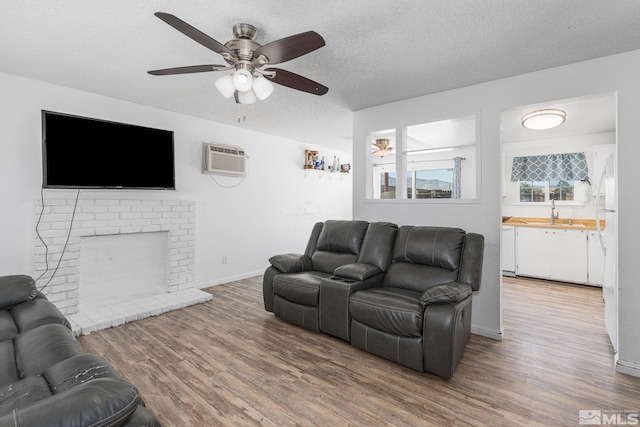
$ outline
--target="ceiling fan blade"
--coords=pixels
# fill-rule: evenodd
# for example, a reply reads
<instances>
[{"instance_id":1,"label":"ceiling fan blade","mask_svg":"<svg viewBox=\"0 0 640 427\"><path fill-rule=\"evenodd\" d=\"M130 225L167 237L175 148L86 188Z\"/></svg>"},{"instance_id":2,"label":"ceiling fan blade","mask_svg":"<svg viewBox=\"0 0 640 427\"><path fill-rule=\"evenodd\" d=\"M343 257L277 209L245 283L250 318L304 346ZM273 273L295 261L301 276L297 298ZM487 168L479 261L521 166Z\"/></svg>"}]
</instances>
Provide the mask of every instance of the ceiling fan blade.
<instances>
[{"instance_id":1,"label":"ceiling fan blade","mask_svg":"<svg viewBox=\"0 0 640 427\"><path fill-rule=\"evenodd\" d=\"M194 66L188 66L171 68L148 71L149 74L154 75L166 75L183 74L204 72L217 71L221 71L230 69L234 67L219 65L198 65Z\"/></svg>"},{"instance_id":2,"label":"ceiling fan blade","mask_svg":"<svg viewBox=\"0 0 640 427\"><path fill-rule=\"evenodd\" d=\"M267 44L260 47L253 52L256 59L261 54L267 57L269 64L275 64L285 62L296 58L311 52L325 45L325 41L320 35L313 31L302 33L284 38Z\"/></svg>"},{"instance_id":3,"label":"ceiling fan blade","mask_svg":"<svg viewBox=\"0 0 640 427\"><path fill-rule=\"evenodd\" d=\"M204 33L190 25L173 15L162 12L156 12L155 15L162 20L182 33L199 43L213 51L220 54L226 53L234 57L237 55L230 49Z\"/></svg>"},{"instance_id":4,"label":"ceiling fan blade","mask_svg":"<svg viewBox=\"0 0 640 427\"><path fill-rule=\"evenodd\" d=\"M269 77L272 82L294 89L313 94L321 96L328 92L328 88L318 83L297 74L284 70L276 68L269 68L264 71L276 73L273 77Z\"/></svg>"}]
</instances>

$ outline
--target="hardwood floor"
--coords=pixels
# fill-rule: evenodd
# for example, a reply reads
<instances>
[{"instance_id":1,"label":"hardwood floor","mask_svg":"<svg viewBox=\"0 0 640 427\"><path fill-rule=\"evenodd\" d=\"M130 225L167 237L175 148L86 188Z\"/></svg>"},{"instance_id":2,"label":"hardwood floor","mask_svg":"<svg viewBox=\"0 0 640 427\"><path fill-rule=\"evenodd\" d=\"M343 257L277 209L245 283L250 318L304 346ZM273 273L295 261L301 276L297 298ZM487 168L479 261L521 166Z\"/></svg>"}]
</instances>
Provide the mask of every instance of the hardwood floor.
<instances>
[{"instance_id":1,"label":"hardwood floor","mask_svg":"<svg viewBox=\"0 0 640 427\"><path fill-rule=\"evenodd\" d=\"M500 342L472 334L465 354L452 379L445 381L433 375L415 372L358 350L339 340L285 323L263 309L261 277L257 277L206 289L214 296L212 301L77 338L84 351L102 355L138 387L147 405L165 426L308 426L359 426L498 425L519 426L578 425L579 409L640 410L640 379L614 372L613 351L604 328L604 313L600 289L557 284L542 281L505 278L503 292L505 338Z\"/></svg>"}]
</instances>

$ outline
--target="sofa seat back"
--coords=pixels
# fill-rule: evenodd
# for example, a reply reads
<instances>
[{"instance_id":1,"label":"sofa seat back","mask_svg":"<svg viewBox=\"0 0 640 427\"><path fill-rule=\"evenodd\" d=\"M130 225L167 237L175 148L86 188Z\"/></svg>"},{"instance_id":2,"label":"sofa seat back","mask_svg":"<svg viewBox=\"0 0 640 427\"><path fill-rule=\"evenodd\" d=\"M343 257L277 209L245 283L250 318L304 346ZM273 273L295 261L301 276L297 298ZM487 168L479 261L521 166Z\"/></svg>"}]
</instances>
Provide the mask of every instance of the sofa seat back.
<instances>
[{"instance_id":1,"label":"sofa seat back","mask_svg":"<svg viewBox=\"0 0 640 427\"><path fill-rule=\"evenodd\" d=\"M394 246L392 262L383 280L383 287L393 287L422 292L433 286L457 280L460 271L465 235L465 231L460 228L403 226L399 228Z\"/></svg>"},{"instance_id":2,"label":"sofa seat back","mask_svg":"<svg viewBox=\"0 0 640 427\"><path fill-rule=\"evenodd\" d=\"M356 262L368 227L367 221L327 220L324 224L318 238L315 250L311 256L313 268L313 270L322 272L332 274L337 267Z\"/></svg>"}]
</instances>

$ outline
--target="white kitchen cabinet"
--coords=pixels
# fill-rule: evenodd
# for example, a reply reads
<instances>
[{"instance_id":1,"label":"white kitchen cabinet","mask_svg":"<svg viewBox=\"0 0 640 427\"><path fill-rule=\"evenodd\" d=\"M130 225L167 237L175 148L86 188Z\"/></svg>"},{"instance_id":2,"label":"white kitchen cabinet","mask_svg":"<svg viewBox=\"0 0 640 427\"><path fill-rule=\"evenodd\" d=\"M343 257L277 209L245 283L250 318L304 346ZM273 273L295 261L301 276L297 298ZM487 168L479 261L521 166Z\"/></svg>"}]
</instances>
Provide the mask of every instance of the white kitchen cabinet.
<instances>
[{"instance_id":1,"label":"white kitchen cabinet","mask_svg":"<svg viewBox=\"0 0 640 427\"><path fill-rule=\"evenodd\" d=\"M549 278L550 272L549 241L548 229L540 228L516 227L516 274L520 275L545 278Z\"/></svg>"},{"instance_id":2,"label":"white kitchen cabinet","mask_svg":"<svg viewBox=\"0 0 640 427\"><path fill-rule=\"evenodd\" d=\"M517 259L516 274L553 280L577 283L587 283L588 266L587 235L585 230L554 228L517 227L516 240L516 249Z\"/></svg>"},{"instance_id":3,"label":"white kitchen cabinet","mask_svg":"<svg viewBox=\"0 0 640 427\"><path fill-rule=\"evenodd\" d=\"M502 225L501 248L501 261L503 274L512 276L515 275L516 268L515 239L515 226Z\"/></svg>"},{"instance_id":4,"label":"white kitchen cabinet","mask_svg":"<svg viewBox=\"0 0 640 427\"><path fill-rule=\"evenodd\" d=\"M604 266L605 260L603 252L598 239L597 231L588 231L588 283L591 285L602 286L604 283Z\"/></svg>"},{"instance_id":5,"label":"white kitchen cabinet","mask_svg":"<svg viewBox=\"0 0 640 427\"><path fill-rule=\"evenodd\" d=\"M587 251L587 232L584 230L568 229L551 229L550 247L549 250L551 260L550 267L550 278L554 280L578 283L587 283L588 268L587 263L588 258Z\"/></svg>"}]
</instances>

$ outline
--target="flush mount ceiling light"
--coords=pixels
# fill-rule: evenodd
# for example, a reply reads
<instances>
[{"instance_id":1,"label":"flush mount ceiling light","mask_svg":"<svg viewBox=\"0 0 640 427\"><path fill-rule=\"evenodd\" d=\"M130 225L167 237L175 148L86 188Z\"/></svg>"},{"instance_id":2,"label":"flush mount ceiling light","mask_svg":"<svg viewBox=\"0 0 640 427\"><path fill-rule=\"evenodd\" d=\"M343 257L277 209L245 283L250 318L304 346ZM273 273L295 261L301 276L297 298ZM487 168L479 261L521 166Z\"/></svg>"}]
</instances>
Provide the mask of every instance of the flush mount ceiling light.
<instances>
[{"instance_id":1,"label":"flush mount ceiling light","mask_svg":"<svg viewBox=\"0 0 640 427\"><path fill-rule=\"evenodd\" d=\"M215 82L215 86L226 99L234 95L237 103L251 104L258 100L265 100L274 90L273 83L316 95L323 95L328 92L328 88L307 78L279 68L261 68L267 65L289 61L309 53L325 45L324 39L317 33L310 31L291 36L263 45L255 41L258 31L254 26L242 23L234 25L233 30L235 38L222 44L171 14L158 12L154 15L190 38L222 56L228 65L200 65L154 70L147 73L154 75L166 75L235 70L232 74L222 76Z\"/></svg>"},{"instance_id":2,"label":"flush mount ceiling light","mask_svg":"<svg viewBox=\"0 0 640 427\"><path fill-rule=\"evenodd\" d=\"M376 139L374 144L373 142L373 144L375 148L372 152L373 155L376 155L382 158L388 154L392 151L392 147L389 146L389 139Z\"/></svg>"},{"instance_id":3,"label":"flush mount ceiling light","mask_svg":"<svg viewBox=\"0 0 640 427\"><path fill-rule=\"evenodd\" d=\"M564 111L557 109L540 109L523 116L521 120L522 126L528 129L537 130L544 130L553 128L558 126L565 122L566 118L566 114Z\"/></svg>"}]
</instances>

